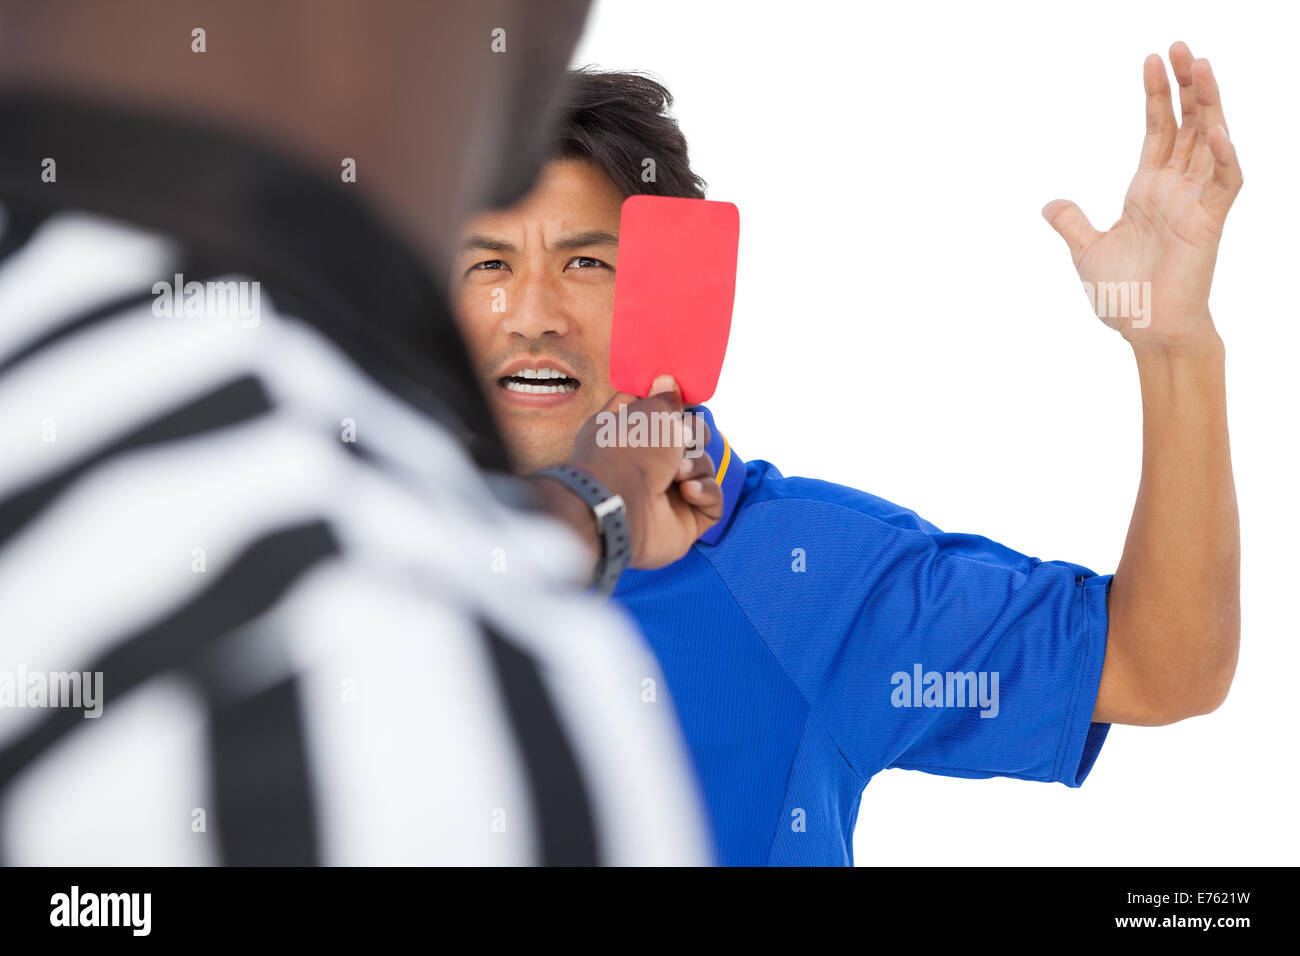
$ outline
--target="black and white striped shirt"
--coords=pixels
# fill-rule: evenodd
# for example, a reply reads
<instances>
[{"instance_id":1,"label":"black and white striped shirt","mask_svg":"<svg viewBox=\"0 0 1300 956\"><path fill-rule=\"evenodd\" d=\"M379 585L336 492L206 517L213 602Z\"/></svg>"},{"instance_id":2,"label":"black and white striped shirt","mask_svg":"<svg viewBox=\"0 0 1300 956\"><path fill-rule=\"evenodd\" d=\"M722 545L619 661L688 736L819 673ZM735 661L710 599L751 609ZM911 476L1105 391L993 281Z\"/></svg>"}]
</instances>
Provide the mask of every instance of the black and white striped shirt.
<instances>
[{"instance_id":1,"label":"black and white striped shirt","mask_svg":"<svg viewBox=\"0 0 1300 956\"><path fill-rule=\"evenodd\" d=\"M9 864L338 864L709 863L698 798L658 666L627 621L577 593L588 567L580 544L547 516L504 504L510 480L483 476L506 460L438 291L406 249L345 193L254 147L198 128L50 99L0 98L0 861ZM101 717L40 697L73 675L102 673ZM160 284L194 292L192 313L168 311Z\"/></svg>"}]
</instances>

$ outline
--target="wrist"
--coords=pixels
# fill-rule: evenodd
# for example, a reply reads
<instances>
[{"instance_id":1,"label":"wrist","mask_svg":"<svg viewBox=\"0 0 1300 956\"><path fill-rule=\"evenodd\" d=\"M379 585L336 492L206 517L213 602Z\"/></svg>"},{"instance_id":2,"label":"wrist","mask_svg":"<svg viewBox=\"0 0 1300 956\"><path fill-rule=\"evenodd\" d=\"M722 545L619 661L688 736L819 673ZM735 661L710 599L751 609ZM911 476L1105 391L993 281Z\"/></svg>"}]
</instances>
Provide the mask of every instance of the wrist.
<instances>
[{"instance_id":1,"label":"wrist","mask_svg":"<svg viewBox=\"0 0 1300 956\"><path fill-rule=\"evenodd\" d=\"M547 467L535 473L535 477L549 479L563 486L585 509L595 525L597 548L597 559L592 576L592 584L598 595L607 596L613 592L623 571L627 566L631 555L629 527L624 499L618 494L611 491L590 472L574 464L567 463ZM585 533L588 524L585 520L582 524Z\"/></svg>"},{"instance_id":2,"label":"wrist","mask_svg":"<svg viewBox=\"0 0 1300 956\"><path fill-rule=\"evenodd\" d=\"M1226 361L1224 345L1218 335L1212 329L1209 334L1194 341L1185 341L1174 347L1134 349L1145 421L1152 422L1189 419L1213 409L1216 416L1223 413L1226 396Z\"/></svg>"},{"instance_id":3,"label":"wrist","mask_svg":"<svg viewBox=\"0 0 1300 956\"><path fill-rule=\"evenodd\" d=\"M602 549L596 518L592 510L572 489L557 479L543 475L532 474L527 476L546 509L572 528L580 538L588 550L593 568L600 557Z\"/></svg>"},{"instance_id":4,"label":"wrist","mask_svg":"<svg viewBox=\"0 0 1300 956\"><path fill-rule=\"evenodd\" d=\"M1173 361L1191 360L1222 359L1225 352L1225 346L1208 312L1202 321L1197 323L1194 330L1154 342L1141 340L1129 341L1139 365L1145 362L1166 363Z\"/></svg>"}]
</instances>

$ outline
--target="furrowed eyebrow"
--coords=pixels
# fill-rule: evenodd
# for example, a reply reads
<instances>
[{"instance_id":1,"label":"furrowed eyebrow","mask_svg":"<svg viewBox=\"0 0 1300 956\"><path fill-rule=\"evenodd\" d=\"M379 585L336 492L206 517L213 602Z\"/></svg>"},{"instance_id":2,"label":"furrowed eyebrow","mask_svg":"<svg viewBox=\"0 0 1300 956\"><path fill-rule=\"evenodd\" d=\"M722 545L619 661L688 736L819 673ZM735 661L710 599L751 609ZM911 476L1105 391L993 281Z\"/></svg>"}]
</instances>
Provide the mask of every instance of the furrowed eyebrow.
<instances>
[{"instance_id":1,"label":"furrowed eyebrow","mask_svg":"<svg viewBox=\"0 0 1300 956\"><path fill-rule=\"evenodd\" d=\"M478 234L474 234L466 238L460 245L461 251L482 250L498 252L512 252L516 250L512 243L507 240L496 237Z\"/></svg>"},{"instance_id":2,"label":"furrowed eyebrow","mask_svg":"<svg viewBox=\"0 0 1300 956\"><path fill-rule=\"evenodd\" d=\"M565 236L555 242L553 248L566 251L598 245L618 245L618 235L602 230L590 230ZM499 237L481 234L474 234L467 237L460 245L460 251L476 251L513 252L518 251L510 241Z\"/></svg>"},{"instance_id":3,"label":"furrowed eyebrow","mask_svg":"<svg viewBox=\"0 0 1300 956\"><path fill-rule=\"evenodd\" d=\"M555 242L554 248L561 250L572 250L597 245L618 245L618 235L602 230L591 230L563 237Z\"/></svg>"}]
</instances>

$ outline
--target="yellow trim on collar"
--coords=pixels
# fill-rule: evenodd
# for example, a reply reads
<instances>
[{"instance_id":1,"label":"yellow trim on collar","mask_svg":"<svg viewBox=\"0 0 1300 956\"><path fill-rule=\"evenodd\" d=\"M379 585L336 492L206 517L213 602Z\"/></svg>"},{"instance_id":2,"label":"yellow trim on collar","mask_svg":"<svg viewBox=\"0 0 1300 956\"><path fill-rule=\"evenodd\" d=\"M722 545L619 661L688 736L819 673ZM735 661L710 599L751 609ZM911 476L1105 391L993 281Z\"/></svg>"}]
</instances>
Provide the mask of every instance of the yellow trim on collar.
<instances>
[{"instance_id":1,"label":"yellow trim on collar","mask_svg":"<svg viewBox=\"0 0 1300 956\"><path fill-rule=\"evenodd\" d=\"M724 445L724 452L721 463L718 467L716 475L716 481L721 484L725 476L731 457L731 449L724 435L723 437Z\"/></svg>"}]
</instances>

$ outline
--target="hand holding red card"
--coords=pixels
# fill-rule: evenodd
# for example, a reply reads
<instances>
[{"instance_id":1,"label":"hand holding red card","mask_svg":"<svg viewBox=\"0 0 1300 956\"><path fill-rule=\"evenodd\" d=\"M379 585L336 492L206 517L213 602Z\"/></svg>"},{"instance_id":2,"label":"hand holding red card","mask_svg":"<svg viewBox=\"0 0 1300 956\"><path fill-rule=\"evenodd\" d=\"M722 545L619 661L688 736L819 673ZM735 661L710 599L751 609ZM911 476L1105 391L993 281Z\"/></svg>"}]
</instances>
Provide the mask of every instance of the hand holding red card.
<instances>
[{"instance_id":1,"label":"hand holding red card","mask_svg":"<svg viewBox=\"0 0 1300 956\"><path fill-rule=\"evenodd\" d=\"M687 406L702 403L714 395L729 335L734 298L739 228L738 210L732 203L634 194L622 206L611 340L610 378L615 389L642 397L648 396L654 379L663 373L675 377Z\"/></svg>"}]
</instances>

